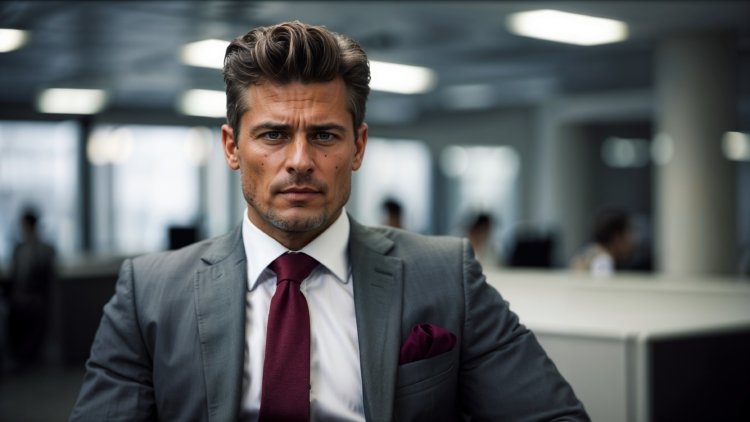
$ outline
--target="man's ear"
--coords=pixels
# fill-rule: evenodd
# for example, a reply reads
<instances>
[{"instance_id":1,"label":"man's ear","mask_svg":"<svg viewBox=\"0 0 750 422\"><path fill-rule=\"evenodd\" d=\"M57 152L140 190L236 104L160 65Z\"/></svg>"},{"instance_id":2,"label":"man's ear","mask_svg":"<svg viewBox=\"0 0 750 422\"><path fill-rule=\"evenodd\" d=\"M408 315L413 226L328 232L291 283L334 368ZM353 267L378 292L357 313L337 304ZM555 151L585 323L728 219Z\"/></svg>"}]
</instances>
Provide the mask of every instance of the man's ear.
<instances>
[{"instance_id":1,"label":"man's ear","mask_svg":"<svg viewBox=\"0 0 750 422\"><path fill-rule=\"evenodd\" d=\"M239 169L239 158L238 156L239 152L237 143L240 140L235 138L232 127L225 123L221 128L221 135L225 159L229 167L233 170Z\"/></svg>"},{"instance_id":2,"label":"man's ear","mask_svg":"<svg viewBox=\"0 0 750 422\"><path fill-rule=\"evenodd\" d=\"M357 132L357 136L355 140L355 152L353 161L352 166L352 170L355 171L361 167L363 160L368 137L368 126L366 123L362 123L362 125L358 128Z\"/></svg>"}]
</instances>

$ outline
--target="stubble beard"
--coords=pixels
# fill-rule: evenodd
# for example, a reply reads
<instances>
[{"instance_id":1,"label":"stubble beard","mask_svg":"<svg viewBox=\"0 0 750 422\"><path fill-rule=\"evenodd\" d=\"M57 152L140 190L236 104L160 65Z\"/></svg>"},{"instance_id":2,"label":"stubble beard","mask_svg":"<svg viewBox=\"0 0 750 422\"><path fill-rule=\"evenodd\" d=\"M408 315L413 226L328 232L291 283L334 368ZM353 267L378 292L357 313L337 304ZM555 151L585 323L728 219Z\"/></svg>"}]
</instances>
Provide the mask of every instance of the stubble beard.
<instances>
[{"instance_id":1,"label":"stubble beard","mask_svg":"<svg viewBox=\"0 0 750 422\"><path fill-rule=\"evenodd\" d=\"M285 218L273 209L257 202L250 186L243 186L243 195L247 203L261 219L275 228L284 232L291 233L304 233L323 229L330 216L326 209L322 209L318 214L307 217ZM290 185L295 183L302 184L306 182L310 179L309 175L296 174L288 182Z\"/></svg>"},{"instance_id":2,"label":"stubble beard","mask_svg":"<svg viewBox=\"0 0 750 422\"><path fill-rule=\"evenodd\" d=\"M318 215L314 215L306 218L285 218L281 216L272 209L260 207L254 200L252 196L246 195L246 202L251 206L262 219L277 229L289 233L303 233L313 231L321 228L328 219L328 214L325 210L321 211Z\"/></svg>"}]
</instances>

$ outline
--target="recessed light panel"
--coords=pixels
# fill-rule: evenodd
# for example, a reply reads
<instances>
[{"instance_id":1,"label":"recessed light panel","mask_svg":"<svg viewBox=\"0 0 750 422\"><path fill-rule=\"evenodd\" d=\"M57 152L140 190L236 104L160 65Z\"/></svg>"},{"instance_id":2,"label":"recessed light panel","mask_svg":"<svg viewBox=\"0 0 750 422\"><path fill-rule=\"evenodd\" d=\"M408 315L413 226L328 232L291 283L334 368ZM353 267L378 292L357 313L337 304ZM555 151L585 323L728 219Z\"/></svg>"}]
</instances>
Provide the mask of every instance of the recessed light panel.
<instances>
[{"instance_id":1,"label":"recessed light panel","mask_svg":"<svg viewBox=\"0 0 750 422\"><path fill-rule=\"evenodd\" d=\"M371 79L370 84L370 88L374 90L404 94L417 94L431 91L435 87L437 80L435 72L429 68L399 64L374 61L370 61Z\"/></svg>"},{"instance_id":2,"label":"recessed light panel","mask_svg":"<svg viewBox=\"0 0 750 422\"><path fill-rule=\"evenodd\" d=\"M26 42L28 38L28 32L26 31L15 29L0 28L0 53L9 52L21 48Z\"/></svg>"},{"instance_id":3,"label":"recessed light panel","mask_svg":"<svg viewBox=\"0 0 750 422\"><path fill-rule=\"evenodd\" d=\"M184 45L181 50L180 56L183 63L193 66L221 69L223 66L224 55L229 44L229 41L214 39L208 39L201 41L195 42Z\"/></svg>"},{"instance_id":4,"label":"recessed light panel","mask_svg":"<svg viewBox=\"0 0 750 422\"><path fill-rule=\"evenodd\" d=\"M509 16L506 23L509 30L514 34L553 41L587 46L624 41L628 35L628 27L624 22L608 19L546 9L541 10L516 13Z\"/></svg>"},{"instance_id":5,"label":"recessed light panel","mask_svg":"<svg viewBox=\"0 0 750 422\"><path fill-rule=\"evenodd\" d=\"M37 103L37 109L41 112L46 113L69 114L95 114L101 111L106 104L107 98L106 92L100 89L78 89L56 88L51 88L44 91L39 95Z\"/></svg>"},{"instance_id":6,"label":"recessed light panel","mask_svg":"<svg viewBox=\"0 0 750 422\"><path fill-rule=\"evenodd\" d=\"M177 107L179 112L186 115L203 117L220 118L226 116L226 94L222 91L197 89L193 89L184 92L178 101Z\"/></svg>"}]
</instances>

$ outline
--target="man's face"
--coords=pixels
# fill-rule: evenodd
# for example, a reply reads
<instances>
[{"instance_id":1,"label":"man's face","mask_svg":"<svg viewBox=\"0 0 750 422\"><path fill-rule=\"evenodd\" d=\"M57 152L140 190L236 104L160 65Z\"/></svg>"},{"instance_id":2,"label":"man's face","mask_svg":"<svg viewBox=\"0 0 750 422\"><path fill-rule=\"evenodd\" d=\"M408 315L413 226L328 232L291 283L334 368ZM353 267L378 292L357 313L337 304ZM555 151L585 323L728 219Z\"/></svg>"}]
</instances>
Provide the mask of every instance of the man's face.
<instances>
[{"instance_id":1,"label":"man's face","mask_svg":"<svg viewBox=\"0 0 750 422\"><path fill-rule=\"evenodd\" d=\"M295 82L283 85L266 83L249 87L246 94L247 111L241 116L239 134L226 124L221 128L226 161L231 169L240 169L243 193L248 206L248 218L259 228L290 249L300 249L326 229L339 215L350 194L352 173L361 166L367 138L367 125L363 124L354 132L351 115L347 108L347 93L345 84L340 78L330 82L305 84Z\"/></svg>"}]
</instances>

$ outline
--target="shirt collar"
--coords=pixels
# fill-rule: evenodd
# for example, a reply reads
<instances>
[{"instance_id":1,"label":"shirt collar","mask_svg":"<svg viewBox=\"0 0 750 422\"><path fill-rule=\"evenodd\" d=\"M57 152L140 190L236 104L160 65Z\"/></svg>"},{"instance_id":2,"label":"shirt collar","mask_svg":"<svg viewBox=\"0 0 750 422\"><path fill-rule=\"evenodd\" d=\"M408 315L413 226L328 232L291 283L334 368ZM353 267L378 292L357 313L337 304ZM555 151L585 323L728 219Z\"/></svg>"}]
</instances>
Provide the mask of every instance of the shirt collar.
<instances>
[{"instance_id":1,"label":"shirt collar","mask_svg":"<svg viewBox=\"0 0 750 422\"><path fill-rule=\"evenodd\" d=\"M339 216L327 229L298 252L303 252L316 259L342 283L347 283L349 278L349 266L347 249L350 229L350 224L344 209ZM248 266L248 289L253 290L261 280L261 275L275 259L289 250L274 239L262 231L251 222L246 211L243 218L242 234Z\"/></svg>"}]
</instances>

